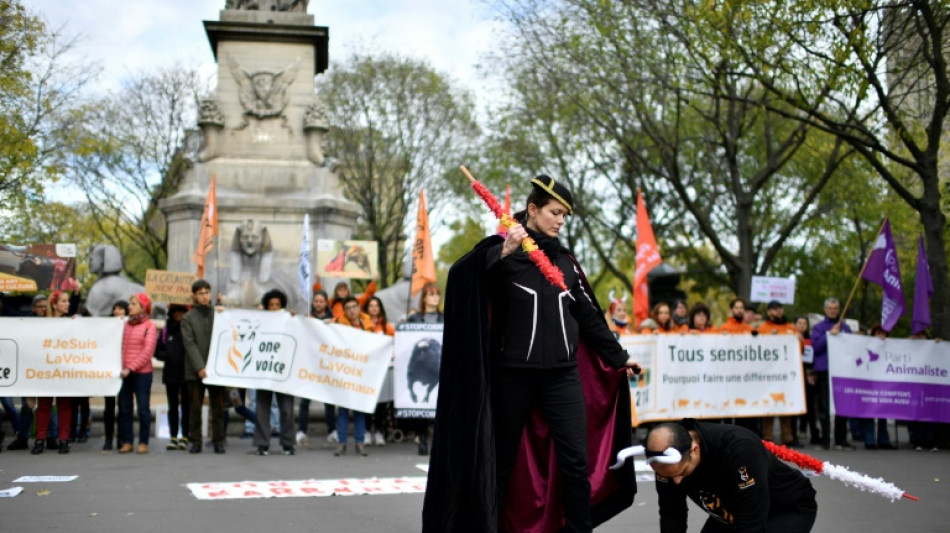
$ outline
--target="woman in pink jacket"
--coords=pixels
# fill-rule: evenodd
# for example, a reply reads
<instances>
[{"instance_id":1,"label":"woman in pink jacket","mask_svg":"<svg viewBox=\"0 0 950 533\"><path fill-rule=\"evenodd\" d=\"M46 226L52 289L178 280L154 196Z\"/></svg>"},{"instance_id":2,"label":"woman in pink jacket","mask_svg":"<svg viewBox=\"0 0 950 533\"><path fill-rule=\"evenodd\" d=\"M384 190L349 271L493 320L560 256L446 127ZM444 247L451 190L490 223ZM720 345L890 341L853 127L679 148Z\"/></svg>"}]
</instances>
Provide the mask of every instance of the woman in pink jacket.
<instances>
[{"instance_id":1,"label":"woman in pink jacket","mask_svg":"<svg viewBox=\"0 0 950 533\"><path fill-rule=\"evenodd\" d=\"M149 317L151 310L151 302L146 294L141 293L131 296L129 303L129 317L125 325L122 343L122 369L121 374L123 381L119 394L119 453L130 453L133 449L133 394L137 405L140 425L139 432L139 443L136 453L143 454L148 452L148 442L151 424L150 401L150 391L153 375L152 359L157 341L157 331Z\"/></svg>"}]
</instances>

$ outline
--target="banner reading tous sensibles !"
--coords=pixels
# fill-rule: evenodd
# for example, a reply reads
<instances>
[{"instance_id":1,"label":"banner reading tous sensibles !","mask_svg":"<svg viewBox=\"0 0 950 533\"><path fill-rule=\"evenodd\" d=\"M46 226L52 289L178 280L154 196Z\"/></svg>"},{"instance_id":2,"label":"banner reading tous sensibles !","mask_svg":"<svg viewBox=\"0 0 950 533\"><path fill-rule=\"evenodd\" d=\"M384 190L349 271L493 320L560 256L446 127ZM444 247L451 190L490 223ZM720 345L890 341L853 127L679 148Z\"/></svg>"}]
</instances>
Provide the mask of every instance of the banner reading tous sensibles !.
<instances>
[{"instance_id":1,"label":"banner reading tous sensibles !","mask_svg":"<svg viewBox=\"0 0 950 533\"><path fill-rule=\"evenodd\" d=\"M121 347L124 324L119 318L81 318L0 318L0 396L115 396L121 387Z\"/></svg>"},{"instance_id":2,"label":"banner reading tous sensibles !","mask_svg":"<svg viewBox=\"0 0 950 533\"><path fill-rule=\"evenodd\" d=\"M374 411L393 351L392 337L370 333L352 327L325 324L321 321L281 312L232 310L215 314L213 334L207 367L209 375L204 383L234 387L271 390L370 413Z\"/></svg>"},{"instance_id":3,"label":"banner reading tous sensibles !","mask_svg":"<svg viewBox=\"0 0 950 533\"><path fill-rule=\"evenodd\" d=\"M635 418L638 422L681 419L685 417L700 418L742 417L802 414L805 410L803 369L797 337L790 335L703 335L674 334L668 335L620 337L620 342L644 370L631 380L631 390L636 411Z\"/></svg>"},{"instance_id":4,"label":"banner reading tous sensibles !","mask_svg":"<svg viewBox=\"0 0 950 533\"><path fill-rule=\"evenodd\" d=\"M395 416L399 418L435 418L437 403L442 347L443 324L401 324L396 327L394 343L395 349L395 359L393 380Z\"/></svg>"},{"instance_id":5,"label":"banner reading tous sensibles !","mask_svg":"<svg viewBox=\"0 0 950 533\"><path fill-rule=\"evenodd\" d=\"M913 421L950 422L950 343L926 340L890 339L848 334L828 335L829 371L831 377L835 412L844 416L867 418L890 418Z\"/></svg>"}]
</instances>

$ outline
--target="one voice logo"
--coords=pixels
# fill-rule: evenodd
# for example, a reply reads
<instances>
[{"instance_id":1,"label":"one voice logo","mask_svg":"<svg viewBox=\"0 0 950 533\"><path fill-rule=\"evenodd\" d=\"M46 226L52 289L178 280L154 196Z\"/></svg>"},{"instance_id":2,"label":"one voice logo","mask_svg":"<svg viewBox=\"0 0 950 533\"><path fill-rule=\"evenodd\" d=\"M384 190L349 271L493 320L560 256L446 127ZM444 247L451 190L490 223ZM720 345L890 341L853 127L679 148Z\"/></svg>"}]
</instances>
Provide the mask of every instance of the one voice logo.
<instances>
[{"instance_id":1,"label":"one voice logo","mask_svg":"<svg viewBox=\"0 0 950 533\"><path fill-rule=\"evenodd\" d=\"M276 381L285 381L289 377L296 350L296 341L291 335L261 331L260 321L245 319L239 319L230 325L230 339L221 339L216 366L217 374L224 376L265 379ZM222 336L229 335L225 331Z\"/></svg>"}]
</instances>

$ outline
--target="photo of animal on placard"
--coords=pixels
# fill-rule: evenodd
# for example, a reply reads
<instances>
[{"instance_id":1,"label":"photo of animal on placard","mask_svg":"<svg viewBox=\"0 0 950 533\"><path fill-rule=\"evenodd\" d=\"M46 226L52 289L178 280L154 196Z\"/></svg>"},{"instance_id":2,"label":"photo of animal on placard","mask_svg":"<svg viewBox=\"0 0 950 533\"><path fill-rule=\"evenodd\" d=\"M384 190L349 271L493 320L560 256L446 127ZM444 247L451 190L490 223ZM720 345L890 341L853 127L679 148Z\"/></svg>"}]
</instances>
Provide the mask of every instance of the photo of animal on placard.
<instances>
[{"instance_id":1,"label":"photo of animal on placard","mask_svg":"<svg viewBox=\"0 0 950 533\"><path fill-rule=\"evenodd\" d=\"M336 240L319 239L317 243L317 273L322 277L364 279L372 279L377 276L376 267L378 260L378 247L376 241Z\"/></svg>"},{"instance_id":2,"label":"photo of animal on placard","mask_svg":"<svg viewBox=\"0 0 950 533\"><path fill-rule=\"evenodd\" d=\"M397 418L433 418L437 402L442 351L442 333L441 324L402 324L397 327L394 341L395 359L393 373L394 401Z\"/></svg>"}]
</instances>

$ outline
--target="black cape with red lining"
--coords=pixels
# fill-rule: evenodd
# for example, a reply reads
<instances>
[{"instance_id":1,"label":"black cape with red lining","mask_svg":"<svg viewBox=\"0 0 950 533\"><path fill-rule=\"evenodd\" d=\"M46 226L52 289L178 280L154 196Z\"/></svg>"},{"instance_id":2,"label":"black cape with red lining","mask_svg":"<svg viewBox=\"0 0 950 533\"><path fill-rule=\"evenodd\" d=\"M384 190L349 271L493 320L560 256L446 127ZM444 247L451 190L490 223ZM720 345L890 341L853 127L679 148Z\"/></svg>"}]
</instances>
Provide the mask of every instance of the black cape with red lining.
<instances>
[{"instance_id":1,"label":"black cape with red lining","mask_svg":"<svg viewBox=\"0 0 950 533\"><path fill-rule=\"evenodd\" d=\"M562 527L561 479L557 469L553 442L548 436L548 428L537 408L529 415L519 449L504 510L499 509L496 500L496 461L491 401L491 365L489 347L490 304L485 255L490 248L502 242L502 237L494 236L483 240L450 269L445 296L445 324L437 410L423 513L423 533L448 533L513 531L537 533L555 532ZM625 372L609 367L581 341L578 351L578 367L584 389L587 412L588 466L591 486L591 518L595 527L632 505L636 489L632 461L619 470L609 470L617 451L630 446L632 440L630 391ZM578 264L581 281L593 299L593 293Z\"/></svg>"}]
</instances>

